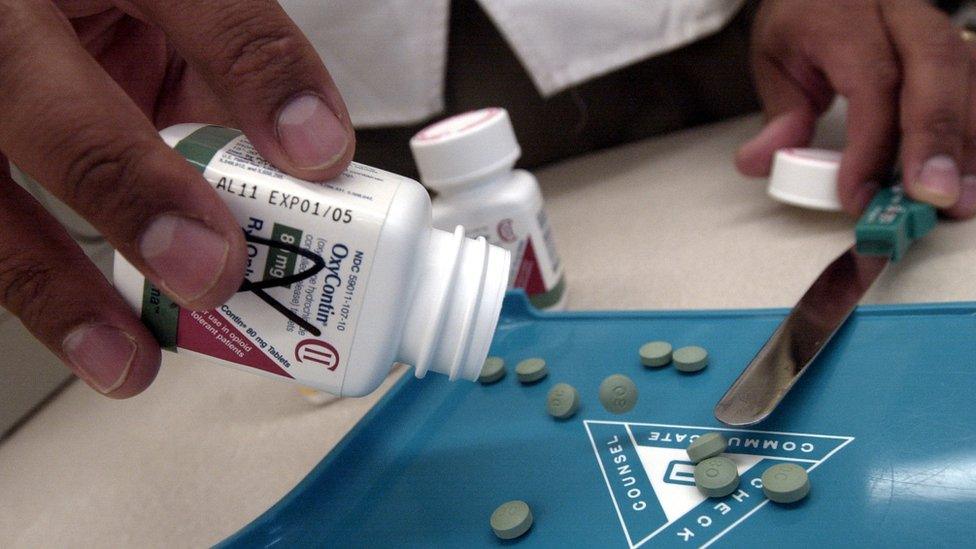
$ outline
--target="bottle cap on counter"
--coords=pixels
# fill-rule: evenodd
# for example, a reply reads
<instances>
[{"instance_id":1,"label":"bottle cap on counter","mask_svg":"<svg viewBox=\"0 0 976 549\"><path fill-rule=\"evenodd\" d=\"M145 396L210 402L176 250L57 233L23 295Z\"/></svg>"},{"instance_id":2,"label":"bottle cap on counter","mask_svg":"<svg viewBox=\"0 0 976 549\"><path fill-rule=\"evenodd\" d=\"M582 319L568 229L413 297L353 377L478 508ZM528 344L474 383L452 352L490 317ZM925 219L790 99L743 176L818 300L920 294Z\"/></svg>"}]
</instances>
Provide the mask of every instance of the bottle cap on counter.
<instances>
[{"instance_id":1,"label":"bottle cap on counter","mask_svg":"<svg viewBox=\"0 0 976 549\"><path fill-rule=\"evenodd\" d=\"M775 154L768 187L769 195L782 202L807 208L839 212L842 208L837 191L837 176L841 155L839 151L807 148L790 148L778 150Z\"/></svg>"}]
</instances>

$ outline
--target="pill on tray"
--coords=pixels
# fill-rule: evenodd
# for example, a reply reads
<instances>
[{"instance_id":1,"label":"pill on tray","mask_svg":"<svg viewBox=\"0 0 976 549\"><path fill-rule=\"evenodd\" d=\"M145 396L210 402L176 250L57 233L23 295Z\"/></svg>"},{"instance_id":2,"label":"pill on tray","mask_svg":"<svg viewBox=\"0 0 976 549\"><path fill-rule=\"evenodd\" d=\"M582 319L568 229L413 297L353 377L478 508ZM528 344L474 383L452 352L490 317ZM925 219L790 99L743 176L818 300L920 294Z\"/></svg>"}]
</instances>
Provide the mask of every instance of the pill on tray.
<instances>
[{"instance_id":1,"label":"pill on tray","mask_svg":"<svg viewBox=\"0 0 976 549\"><path fill-rule=\"evenodd\" d=\"M806 497L810 489L809 479L806 470L796 464L788 463L774 465L765 471L761 478L765 495L772 501L779 503L793 503Z\"/></svg>"},{"instance_id":2,"label":"pill on tray","mask_svg":"<svg viewBox=\"0 0 976 549\"><path fill-rule=\"evenodd\" d=\"M708 363L708 353L704 348L696 346L687 346L675 350L672 355L672 359L676 368L683 372L696 372L706 367Z\"/></svg>"},{"instance_id":3,"label":"pill on tray","mask_svg":"<svg viewBox=\"0 0 976 549\"><path fill-rule=\"evenodd\" d=\"M483 384L489 384L497 382L506 375L504 360L499 357L488 357L485 361L483 367L477 381Z\"/></svg>"},{"instance_id":4,"label":"pill on tray","mask_svg":"<svg viewBox=\"0 0 976 549\"><path fill-rule=\"evenodd\" d=\"M729 458L722 456L717 456L703 460L694 467L694 481L700 492L708 497L715 498L723 497L732 493L738 488L740 480L735 463Z\"/></svg>"},{"instance_id":5,"label":"pill on tray","mask_svg":"<svg viewBox=\"0 0 976 549\"><path fill-rule=\"evenodd\" d=\"M544 360L539 358L530 358L519 362L516 366L516 373L520 382L525 383L530 383L538 381L544 378L548 373L548 369Z\"/></svg>"},{"instance_id":6,"label":"pill on tray","mask_svg":"<svg viewBox=\"0 0 976 549\"><path fill-rule=\"evenodd\" d=\"M710 432L701 435L693 442L689 445L686 451L691 461L696 464L706 459L720 455L727 449L727 441L720 433Z\"/></svg>"},{"instance_id":7,"label":"pill on tray","mask_svg":"<svg viewBox=\"0 0 976 549\"><path fill-rule=\"evenodd\" d=\"M668 342L662 341L651 341L641 346L639 350L639 356L643 365L649 367L659 367L664 366L670 363L672 359L672 346Z\"/></svg>"},{"instance_id":8,"label":"pill on tray","mask_svg":"<svg viewBox=\"0 0 976 549\"><path fill-rule=\"evenodd\" d=\"M635 405L637 401L638 395L637 387L632 380L625 376L620 374L614 374L604 379L599 388L599 398L605 409L612 413L621 414L631 410Z\"/></svg>"},{"instance_id":9,"label":"pill on tray","mask_svg":"<svg viewBox=\"0 0 976 549\"><path fill-rule=\"evenodd\" d=\"M502 504L493 512L490 518L490 525L496 536L504 540L514 539L526 533L532 525L533 521L533 517L530 508L524 501L518 500L513 500Z\"/></svg>"},{"instance_id":10,"label":"pill on tray","mask_svg":"<svg viewBox=\"0 0 976 549\"><path fill-rule=\"evenodd\" d=\"M547 396L547 410L550 415L560 419L565 419L571 417L577 412L580 402L580 398L577 390L571 385L564 383L558 383L551 388Z\"/></svg>"}]
</instances>

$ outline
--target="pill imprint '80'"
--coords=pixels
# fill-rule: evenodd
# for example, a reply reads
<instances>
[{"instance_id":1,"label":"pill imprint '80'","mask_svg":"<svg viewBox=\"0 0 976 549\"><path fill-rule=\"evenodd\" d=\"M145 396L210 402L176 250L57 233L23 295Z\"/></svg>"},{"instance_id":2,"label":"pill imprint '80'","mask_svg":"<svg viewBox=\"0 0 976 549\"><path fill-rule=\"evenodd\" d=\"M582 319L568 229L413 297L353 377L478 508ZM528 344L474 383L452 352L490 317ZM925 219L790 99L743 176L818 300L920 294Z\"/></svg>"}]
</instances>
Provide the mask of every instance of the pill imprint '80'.
<instances>
[{"instance_id":1,"label":"pill imprint '80'","mask_svg":"<svg viewBox=\"0 0 976 549\"><path fill-rule=\"evenodd\" d=\"M599 388L599 398L605 409L611 413L620 414L631 410L636 404L638 396L637 388L633 381L624 375L618 374L614 374L604 379Z\"/></svg>"},{"instance_id":2,"label":"pill imprint '80'","mask_svg":"<svg viewBox=\"0 0 976 549\"><path fill-rule=\"evenodd\" d=\"M694 470L694 478L696 486L703 495L713 498L719 498L729 495L738 488L740 481L736 464L729 458L722 456L716 456L704 460L697 464Z\"/></svg>"}]
</instances>

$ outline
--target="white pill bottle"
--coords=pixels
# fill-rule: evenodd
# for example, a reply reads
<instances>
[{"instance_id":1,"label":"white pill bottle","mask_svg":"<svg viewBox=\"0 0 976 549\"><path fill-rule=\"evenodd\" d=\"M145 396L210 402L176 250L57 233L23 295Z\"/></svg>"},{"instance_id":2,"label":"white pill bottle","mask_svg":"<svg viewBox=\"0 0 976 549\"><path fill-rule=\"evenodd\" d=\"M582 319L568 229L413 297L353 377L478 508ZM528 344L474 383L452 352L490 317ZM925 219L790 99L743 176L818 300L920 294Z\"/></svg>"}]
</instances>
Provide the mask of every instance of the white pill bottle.
<instances>
[{"instance_id":1,"label":"white pill bottle","mask_svg":"<svg viewBox=\"0 0 976 549\"><path fill-rule=\"evenodd\" d=\"M411 149L423 183L437 193L433 203L434 226L440 228L464 226L469 237L484 236L490 243L509 250L513 257L508 286L524 289L533 305L541 309L559 310L565 307L567 294L563 270L544 209L543 198L538 182L530 172L512 169L521 153L507 111L501 108L487 108L454 116L434 124L417 133L410 141Z\"/></svg>"},{"instance_id":2,"label":"white pill bottle","mask_svg":"<svg viewBox=\"0 0 976 549\"><path fill-rule=\"evenodd\" d=\"M306 182L287 176L263 160L240 131L217 126L182 124L161 131L162 138L197 167L230 208L246 235L249 259L244 286L224 306L208 311L181 310L117 253L115 259L115 285L166 349L345 396L362 396L379 386L395 362L413 365L419 378L431 370L457 378L476 380L487 354L506 289L510 254L484 241L465 238L460 226L453 233L432 229L430 199L422 186L413 180L355 163L338 178L323 184Z\"/></svg>"}]
</instances>

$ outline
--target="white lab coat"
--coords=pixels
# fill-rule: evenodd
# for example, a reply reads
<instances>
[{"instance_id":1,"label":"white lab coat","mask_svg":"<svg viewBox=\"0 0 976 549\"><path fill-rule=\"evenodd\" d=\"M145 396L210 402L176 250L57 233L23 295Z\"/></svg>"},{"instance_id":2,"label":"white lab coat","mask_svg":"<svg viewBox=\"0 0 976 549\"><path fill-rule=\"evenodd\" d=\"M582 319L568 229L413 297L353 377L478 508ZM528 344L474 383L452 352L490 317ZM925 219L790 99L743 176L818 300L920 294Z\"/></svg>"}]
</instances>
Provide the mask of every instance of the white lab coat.
<instances>
[{"instance_id":1,"label":"white lab coat","mask_svg":"<svg viewBox=\"0 0 976 549\"><path fill-rule=\"evenodd\" d=\"M281 5L305 32L325 62L344 97L355 125L361 128L421 122L443 110L444 65L447 52L449 0L280 0ZM567 88L647 58L677 48L720 29L733 17L745 0L477 0L522 62L540 94L547 97Z\"/></svg>"}]
</instances>

